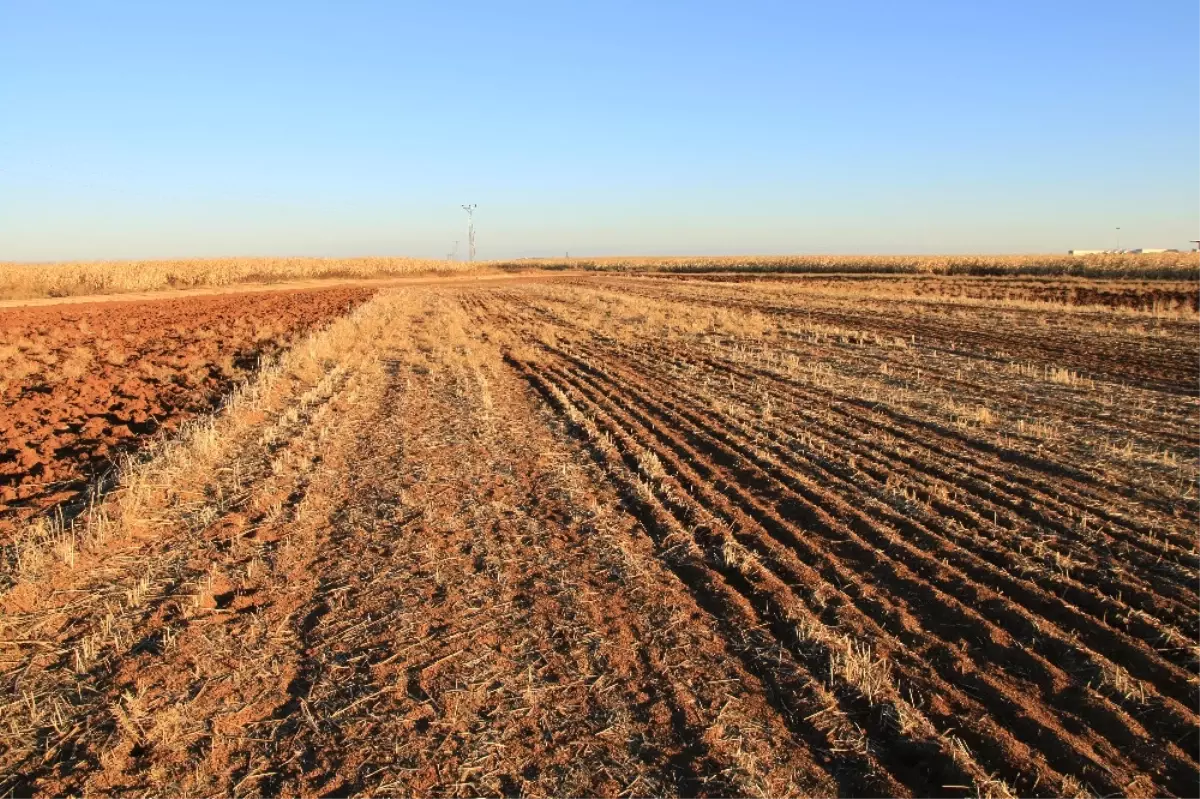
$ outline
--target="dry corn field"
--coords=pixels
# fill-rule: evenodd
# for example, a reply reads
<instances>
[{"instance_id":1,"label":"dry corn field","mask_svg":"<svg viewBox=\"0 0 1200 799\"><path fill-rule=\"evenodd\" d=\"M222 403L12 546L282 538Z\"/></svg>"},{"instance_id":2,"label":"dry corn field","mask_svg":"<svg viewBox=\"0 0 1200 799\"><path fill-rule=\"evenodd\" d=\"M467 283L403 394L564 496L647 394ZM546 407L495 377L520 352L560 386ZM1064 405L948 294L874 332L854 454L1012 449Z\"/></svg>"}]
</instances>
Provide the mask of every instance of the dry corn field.
<instances>
[{"instance_id":1,"label":"dry corn field","mask_svg":"<svg viewBox=\"0 0 1200 799\"><path fill-rule=\"evenodd\" d=\"M236 388L219 410L147 442L79 515L47 514L11 527L0 583L0 796L42 795L1157 796L1194 796L1200 779L1197 500L1200 355L1195 283L964 278L794 279L567 274L488 285L426 285L385 290L299 341Z\"/></svg>"},{"instance_id":2,"label":"dry corn field","mask_svg":"<svg viewBox=\"0 0 1200 799\"><path fill-rule=\"evenodd\" d=\"M398 278L425 275L441 276L536 270L653 271L684 273L707 272L746 273L837 273L860 274L1069 276L1083 278L1195 281L1200 275L1200 253L1188 252L1138 253L928 256L848 255L654 257L621 257L473 262L395 257L324 258L302 257L283 258L261 257L125 261L34 263L0 262L0 300L104 294L332 279Z\"/></svg>"}]
</instances>

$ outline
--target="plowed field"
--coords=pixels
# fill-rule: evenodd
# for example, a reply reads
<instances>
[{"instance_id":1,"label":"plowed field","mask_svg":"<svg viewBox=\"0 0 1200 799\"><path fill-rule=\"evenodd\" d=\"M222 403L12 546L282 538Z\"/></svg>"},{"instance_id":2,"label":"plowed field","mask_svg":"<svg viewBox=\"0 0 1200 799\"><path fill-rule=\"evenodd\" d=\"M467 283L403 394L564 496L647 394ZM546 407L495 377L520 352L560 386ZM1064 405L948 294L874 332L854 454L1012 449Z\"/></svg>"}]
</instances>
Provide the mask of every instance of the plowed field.
<instances>
[{"instance_id":1,"label":"plowed field","mask_svg":"<svg viewBox=\"0 0 1200 799\"><path fill-rule=\"evenodd\" d=\"M385 292L297 346L243 389L207 424L186 430L76 522L24 543L0 604L0 794L453 795L1194 796L1200 777L1197 443L1198 316L1189 302L1074 302L1068 293L1014 299L1011 285L880 290L873 280L718 282L699 278L573 277L484 287L421 287Z\"/></svg>"},{"instance_id":2,"label":"plowed field","mask_svg":"<svg viewBox=\"0 0 1200 799\"><path fill-rule=\"evenodd\" d=\"M304 332L341 315L370 295L356 288L324 291L254 294L134 303L102 303L0 310L0 543L12 536L13 524L49 507L82 497L88 486L112 468L119 454L135 451L139 443L158 431L171 431L190 416L212 410L221 397L256 368L260 360L278 354Z\"/></svg>"}]
</instances>

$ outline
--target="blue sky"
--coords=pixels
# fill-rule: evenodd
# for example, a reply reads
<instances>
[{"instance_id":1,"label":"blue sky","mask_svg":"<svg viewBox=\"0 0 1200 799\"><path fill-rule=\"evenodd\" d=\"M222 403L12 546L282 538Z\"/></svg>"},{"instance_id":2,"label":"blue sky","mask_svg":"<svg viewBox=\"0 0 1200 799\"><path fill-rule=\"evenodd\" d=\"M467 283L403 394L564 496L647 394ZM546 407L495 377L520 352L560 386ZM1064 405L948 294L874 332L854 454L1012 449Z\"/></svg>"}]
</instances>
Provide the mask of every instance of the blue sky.
<instances>
[{"instance_id":1,"label":"blue sky","mask_svg":"<svg viewBox=\"0 0 1200 799\"><path fill-rule=\"evenodd\" d=\"M0 261L234 255L444 255L464 234L463 202L475 202L480 258L575 254L1039 252L1115 246L1119 225L1122 245L1186 247L1200 226L1200 89L1197 2L769 2L301 2L40 2L0 0Z\"/></svg>"}]
</instances>

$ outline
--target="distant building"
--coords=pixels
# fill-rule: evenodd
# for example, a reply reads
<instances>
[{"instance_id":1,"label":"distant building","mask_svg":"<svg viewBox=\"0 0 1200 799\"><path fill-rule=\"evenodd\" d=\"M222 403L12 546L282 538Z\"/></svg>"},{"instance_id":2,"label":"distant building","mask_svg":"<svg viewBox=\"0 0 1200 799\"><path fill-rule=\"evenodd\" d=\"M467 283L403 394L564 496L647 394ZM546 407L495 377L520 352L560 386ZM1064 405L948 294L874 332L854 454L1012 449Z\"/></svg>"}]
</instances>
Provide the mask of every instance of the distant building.
<instances>
[{"instance_id":1,"label":"distant building","mask_svg":"<svg viewBox=\"0 0 1200 799\"><path fill-rule=\"evenodd\" d=\"M1096 250L1092 249L1084 250L1075 249L1069 251L1069 254L1074 256L1087 255L1104 254L1110 251L1102 250Z\"/></svg>"}]
</instances>

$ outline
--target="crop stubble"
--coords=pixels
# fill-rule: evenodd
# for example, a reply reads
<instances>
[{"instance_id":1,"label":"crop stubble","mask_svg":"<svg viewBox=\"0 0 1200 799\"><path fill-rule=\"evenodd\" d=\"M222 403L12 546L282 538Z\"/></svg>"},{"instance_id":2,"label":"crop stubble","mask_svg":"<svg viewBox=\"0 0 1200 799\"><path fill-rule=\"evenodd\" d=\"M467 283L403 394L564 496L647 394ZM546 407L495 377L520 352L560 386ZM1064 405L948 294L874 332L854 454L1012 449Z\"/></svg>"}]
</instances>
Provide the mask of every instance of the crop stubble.
<instances>
[{"instance_id":1,"label":"crop stubble","mask_svg":"<svg viewBox=\"0 0 1200 799\"><path fill-rule=\"evenodd\" d=\"M1196 522L1196 312L1188 307L1113 310L959 291L940 298L878 291L865 283L773 281L750 285L608 276L477 289L429 288L384 294L295 350L168 465L110 499L101 531L81 530L69 566L33 562L3 598L3 790L34 792L530 794L1189 795L1198 781Z\"/></svg>"}]
</instances>

